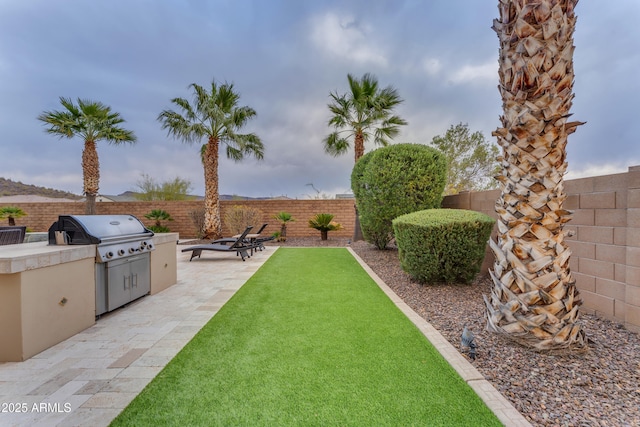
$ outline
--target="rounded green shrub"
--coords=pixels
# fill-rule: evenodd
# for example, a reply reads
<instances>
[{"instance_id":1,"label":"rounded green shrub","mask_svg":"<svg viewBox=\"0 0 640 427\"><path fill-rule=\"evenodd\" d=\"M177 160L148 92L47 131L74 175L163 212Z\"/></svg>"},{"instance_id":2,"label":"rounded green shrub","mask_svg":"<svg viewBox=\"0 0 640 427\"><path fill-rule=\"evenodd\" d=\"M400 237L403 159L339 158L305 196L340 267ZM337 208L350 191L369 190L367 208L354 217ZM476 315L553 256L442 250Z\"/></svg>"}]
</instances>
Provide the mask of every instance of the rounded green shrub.
<instances>
[{"instance_id":1,"label":"rounded green shrub","mask_svg":"<svg viewBox=\"0 0 640 427\"><path fill-rule=\"evenodd\" d=\"M415 212L398 217L393 222L393 226L401 265L404 270L421 283L445 282L450 283L470 283L480 271L485 254L485 248L495 222L493 218L479 212L454 209L433 209Z\"/></svg>"},{"instance_id":2,"label":"rounded green shrub","mask_svg":"<svg viewBox=\"0 0 640 427\"><path fill-rule=\"evenodd\" d=\"M420 210L440 207L446 182L446 158L441 152L434 148L418 144L396 144L372 151L361 157L355 165L351 175L351 186L355 196L363 235L366 241L375 245L380 249L384 249L393 237L392 220L401 215Z\"/></svg>"}]
</instances>

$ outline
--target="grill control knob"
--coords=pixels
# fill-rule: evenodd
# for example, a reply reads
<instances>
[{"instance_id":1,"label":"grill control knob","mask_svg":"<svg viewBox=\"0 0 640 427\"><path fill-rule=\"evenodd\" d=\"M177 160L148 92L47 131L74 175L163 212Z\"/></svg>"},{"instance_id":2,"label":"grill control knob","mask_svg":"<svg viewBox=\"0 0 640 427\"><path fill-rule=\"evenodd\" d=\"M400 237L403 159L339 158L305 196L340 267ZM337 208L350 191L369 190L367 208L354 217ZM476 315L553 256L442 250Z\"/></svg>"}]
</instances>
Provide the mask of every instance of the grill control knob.
<instances>
[{"instance_id":1,"label":"grill control knob","mask_svg":"<svg viewBox=\"0 0 640 427\"><path fill-rule=\"evenodd\" d=\"M126 253L125 252L123 249L119 249L118 251L118 255L121 256L122 256Z\"/></svg>"},{"instance_id":2,"label":"grill control knob","mask_svg":"<svg viewBox=\"0 0 640 427\"><path fill-rule=\"evenodd\" d=\"M130 254L133 254L136 250L136 249L132 247L131 246L128 250Z\"/></svg>"},{"instance_id":3,"label":"grill control knob","mask_svg":"<svg viewBox=\"0 0 640 427\"><path fill-rule=\"evenodd\" d=\"M153 247L153 245L152 244L148 244L148 246L147 246L150 251Z\"/></svg>"},{"instance_id":4,"label":"grill control knob","mask_svg":"<svg viewBox=\"0 0 640 427\"><path fill-rule=\"evenodd\" d=\"M106 258L110 259L111 258L112 258L114 254L112 254L114 253L110 251L105 254Z\"/></svg>"}]
</instances>

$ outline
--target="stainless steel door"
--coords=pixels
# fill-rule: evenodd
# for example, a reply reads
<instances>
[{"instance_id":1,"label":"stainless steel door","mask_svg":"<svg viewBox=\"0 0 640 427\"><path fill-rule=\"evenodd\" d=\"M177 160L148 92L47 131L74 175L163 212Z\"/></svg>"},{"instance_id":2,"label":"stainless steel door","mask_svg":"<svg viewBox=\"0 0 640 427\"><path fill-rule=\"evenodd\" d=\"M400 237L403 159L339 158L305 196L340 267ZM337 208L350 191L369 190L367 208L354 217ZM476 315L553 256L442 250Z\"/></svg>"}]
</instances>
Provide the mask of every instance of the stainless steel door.
<instances>
[{"instance_id":1,"label":"stainless steel door","mask_svg":"<svg viewBox=\"0 0 640 427\"><path fill-rule=\"evenodd\" d=\"M150 292L150 257L148 253L143 255L138 255L131 257L130 270L131 277L130 281L131 287L131 300L133 300L143 296Z\"/></svg>"},{"instance_id":2,"label":"stainless steel door","mask_svg":"<svg viewBox=\"0 0 640 427\"><path fill-rule=\"evenodd\" d=\"M108 293L108 312L115 309L149 293L150 291L150 257L148 253L128 257L123 259L109 262L107 269Z\"/></svg>"},{"instance_id":3,"label":"stainless steel door","mask_svg":"<svg viewBox=\"0 0 640 427\"><path fill-rule=\"evenodd\" d=\"M131 258L126 258L121 260L115 261L108 263L107 271L108 293L108 303L107 308L109 312L131 301L131 285L130 262Z\"/></svg>"}]
</instances>

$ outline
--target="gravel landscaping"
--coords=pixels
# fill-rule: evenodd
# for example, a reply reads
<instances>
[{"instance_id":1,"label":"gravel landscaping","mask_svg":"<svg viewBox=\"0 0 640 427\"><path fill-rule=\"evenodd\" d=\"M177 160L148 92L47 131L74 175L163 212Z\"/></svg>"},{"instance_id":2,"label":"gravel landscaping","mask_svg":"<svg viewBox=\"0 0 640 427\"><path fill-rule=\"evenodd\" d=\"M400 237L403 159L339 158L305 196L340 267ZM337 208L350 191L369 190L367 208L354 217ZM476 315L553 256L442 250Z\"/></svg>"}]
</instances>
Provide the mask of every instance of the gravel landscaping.
<instances>
[{"instance_id":1,"label":"gravel landscaping","mask_svg":"<svg viewBox=\"0 0 640 427\"><path fill-rule=\"evenodd\" d=\"M289 238L282 246L350 246L380 277L402 299L459 349L463 323L467 324L476 336L478 357L471 363L535 426L640 426L640 336L627 330L622 325L584 312L580 318L591 345L587 352L575 354L540 353L529 350L495 334L485 331L484 304L482 295L491 293L488 277L478 278L472 285L419 285L400 269L396 249L381 251L366 242L349 243L348 239L332 238L330 234L329 240L323 242L318 238Z\"/></svg>"}]
</instances>

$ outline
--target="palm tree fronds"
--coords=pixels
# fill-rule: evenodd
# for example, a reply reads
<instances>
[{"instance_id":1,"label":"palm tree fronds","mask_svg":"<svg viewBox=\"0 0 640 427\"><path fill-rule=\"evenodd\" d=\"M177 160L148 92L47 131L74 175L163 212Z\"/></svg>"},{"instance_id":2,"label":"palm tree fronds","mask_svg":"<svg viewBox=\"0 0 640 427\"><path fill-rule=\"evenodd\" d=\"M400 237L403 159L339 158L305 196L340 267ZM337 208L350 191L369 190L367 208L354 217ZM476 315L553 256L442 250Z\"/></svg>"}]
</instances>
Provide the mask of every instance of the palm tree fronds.
<instances>
[{"instance_id":1,"label":"palm tree fronds","mask_svg":"<svg viewBox=\"0 0 640 427\"><path fill-rule=\"evenodd\" d=\"M243 153L246 155L250 155L254 157L259 160L262 160L264 157L264 146L260 138L256 134L252 133L250 134L242 135L243 143Z\"/></svg>"},{"instance_id":2,"label":"palm tree fronds","mask_svg":"<svg viewBox=\"0 0 640 427\"><path fill-rule=\"evenodd\" d=\"M345 138L341 138L337 132L333 132L324 140L324 144L325 152L335 157L343 154L349 150L350 146L349 141Z\"/></svg>"},{"instance_id":3,"label":"palm tree fronds","mask_svg":"<svg viewBox=\"0 0 640 427\"><path fill-rule=\"evenodd\" d=\"M366 73L359 79L348 73L349 92L341 95L334 92L330 93L331 102L328 107L332 115L327 123L336 130L324 140L325 152L335 156L343 154L348 150L349 144L346 139L353 137L356 156L356 161L364 152L364 144L370 140L379 145L387 145L390 139L399 134L399 126L406 125L406 121L397 116L392 114L392 110L403 101L399 96L397 90L390 86L380 90L377 79L372 74ZM341 138L337 135L342 132L347 133L347 137Z\"/></svg>"}]
</instances>

